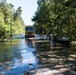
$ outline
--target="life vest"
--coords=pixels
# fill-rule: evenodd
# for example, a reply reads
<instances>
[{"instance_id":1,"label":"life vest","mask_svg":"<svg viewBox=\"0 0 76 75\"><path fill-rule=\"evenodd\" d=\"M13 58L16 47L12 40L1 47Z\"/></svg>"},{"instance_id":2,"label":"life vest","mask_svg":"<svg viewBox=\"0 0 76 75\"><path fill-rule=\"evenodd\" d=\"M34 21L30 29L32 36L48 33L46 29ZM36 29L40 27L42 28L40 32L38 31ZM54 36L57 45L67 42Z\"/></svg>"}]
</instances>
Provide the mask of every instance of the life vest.
<instances>
[{"instance_id":1,"label":"life vest","mask_svg":"<svg viewBox=\"0 0 76 75\"><path fill-rule=\"evenodd\" d=\"M57 36L57 33L54 33L54 36Z\"/></svg>"}]
</instances>

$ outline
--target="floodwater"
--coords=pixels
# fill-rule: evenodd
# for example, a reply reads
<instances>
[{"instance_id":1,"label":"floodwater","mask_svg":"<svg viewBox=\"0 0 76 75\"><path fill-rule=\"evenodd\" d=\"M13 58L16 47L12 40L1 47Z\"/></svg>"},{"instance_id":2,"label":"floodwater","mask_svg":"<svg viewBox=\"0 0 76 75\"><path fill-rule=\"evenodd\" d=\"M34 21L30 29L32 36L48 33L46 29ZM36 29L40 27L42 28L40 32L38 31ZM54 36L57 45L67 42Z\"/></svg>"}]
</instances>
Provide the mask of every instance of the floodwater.
<instances>
[{"instance_id":1,"label":"floodwater","mask_svg":"<svg viewBox=\"0 0 76 75\"><path fill-rule=\"evenodd\" d=\"M30 42L30 40L26 39L13 39L7 42L0 42L0 75L24 75L24 71L27 71L31 69L35 69L38 68L38 61L34 53L35 49L34 46L34 42Z\"/></svg>"},{"instance_id":2,"label":"floodwater","mask_svg":"<svg viewBox=\"0 0 76 75\"><path fill-rule=\"evenodd\" d=\"M52 70L56 70L62 72L59 70L62 70L63 74L60 75L64 75L75 75L76 73L75 70L76 72L76 46L68 47L69 48L62 47L58 48L60 47L56 47L52 48L49 43L49 42L48 38L47 40L43 40L46 39L47 38L42 36L41 38L37 36L36 38L28 39L26 37L26 39L23 37L18 37L20 36L16 37L13 39L12 39L7 42L0 42L0 75L24 75L25 72L26 72L36 69L40 69L40 71L38 71L38 72L39 74L37 75L39 75L41 74L39 72L43 72L42 70L44 67L44 69L48 68L48 69L53 71L51 72L55 72ZM67 74L64 72L63 71L64 68L66 68L73 72L72 74L71 73ZM55 74L52 74L52 75L56 74L54 75L59 75L55 73L57 72L53 73ZM35 73L36 73L37 71L34 73L34 75L36 75ZM51 74L45 74L48 75L49 75ZM27 74L25 74L25 75L29 75ZM43 37L44 39L42 39ZM74 72L75 74L73 74ZM42 74L44 75L46 75L44 74Z\"/></svg>"},{"instance_id":3,"label":"floodwater","mask_svg":"<svg viewBox=\"0 0 76 75\"><path fill-rule=\"evenodd\" d=\"M42 71L40 71L40 73L38 73L39 75L45 75L46 74L46 75L76 75L76 45L73 46L72 45L68 45L66 46L66 45L60 45L60 44L57 44L53 47L53 45L50 44L50 46L47 41L44 41L44 42L38 42L36 43L36 49L38 49L40 51L36 53L37 58L39 59L40 67L41 67L40 70L42 70ZM43 70L45 70L45 72L43 72ZM36 72L35 75L37 74ZM39 74L42 73L42 74ZM50 43L50 42L49 42ZM45 70L46 69L46 70Z\"/></svg>"}]
</instances>

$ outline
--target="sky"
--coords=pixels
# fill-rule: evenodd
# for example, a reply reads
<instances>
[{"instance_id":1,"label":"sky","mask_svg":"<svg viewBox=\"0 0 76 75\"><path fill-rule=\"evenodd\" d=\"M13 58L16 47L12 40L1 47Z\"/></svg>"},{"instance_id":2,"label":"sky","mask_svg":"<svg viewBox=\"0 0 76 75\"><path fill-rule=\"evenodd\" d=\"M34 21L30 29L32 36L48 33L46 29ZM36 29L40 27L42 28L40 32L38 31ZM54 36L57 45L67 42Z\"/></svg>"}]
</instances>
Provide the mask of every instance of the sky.
<instances>
[{"instance_id":1,"label":"sky","mask_svg":"<svg viewBox=\"0 0 76 75\"><path fill-rule=\"evenodd\" d=\"M17 9L20 5L22 9L22 14L21 15L24 21L25 25L32 25L33 23L31 20L31 19L34 15L34 14L37 10L37 0L7 0L7 3L12 3L14 5L14 9L17 10Z\"/></svg>"}]
</instances>

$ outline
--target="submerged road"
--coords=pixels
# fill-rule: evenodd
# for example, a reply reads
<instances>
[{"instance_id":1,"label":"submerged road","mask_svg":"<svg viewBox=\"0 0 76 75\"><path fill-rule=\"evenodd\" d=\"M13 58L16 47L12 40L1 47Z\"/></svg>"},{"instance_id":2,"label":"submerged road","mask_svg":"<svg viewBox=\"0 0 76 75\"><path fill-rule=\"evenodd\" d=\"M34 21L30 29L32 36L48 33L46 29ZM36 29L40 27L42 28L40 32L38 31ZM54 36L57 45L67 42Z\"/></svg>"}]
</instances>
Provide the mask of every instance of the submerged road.
<instances>
[{"instance_id":1,"label":"submerged road","mask_svg":"<svg viewBox=\"0 0 76 75\"><path fill-rule=\"evenodd\" d=\"M21 36L12 37L14 38L12 39L7 42L0 42L0 75L24 75L24 71L27 70L27 71L34 68L34 69L38 68L38 61L34 53L35 50L34 46L34 42L33 44L32 41L28 40L27 41L23 35Z\"/></svg>"},{"instance_id":2,"label":"submerged road","mask_svg":"<svg viewBox=\"0 0 76 75\"><path fill-rule=\"evenodd\" d=\"M44 36L41 36L37 35L33 38L29 38L29 39L24 37L24 35L22 35L18 36L13 37L13 39L8 42L5 42L1 43L0 41L0 59L1 57L0 62L0 75L76 75L76 48L75 46L70 48L63 48L65 47L55 48L57 47L53 48L51 47L48 37Z\"/></svg>"}]
</instances>

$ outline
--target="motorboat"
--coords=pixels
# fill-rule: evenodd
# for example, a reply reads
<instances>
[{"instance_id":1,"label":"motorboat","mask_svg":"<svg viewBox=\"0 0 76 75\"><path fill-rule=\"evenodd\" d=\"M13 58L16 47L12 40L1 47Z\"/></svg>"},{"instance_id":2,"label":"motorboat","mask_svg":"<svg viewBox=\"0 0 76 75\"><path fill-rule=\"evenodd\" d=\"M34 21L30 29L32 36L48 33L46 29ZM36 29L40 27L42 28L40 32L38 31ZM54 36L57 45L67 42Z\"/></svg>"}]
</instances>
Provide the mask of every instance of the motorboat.
<instances>
[{"instance_id":1,"label":"motorboat","mask_svg":"<svg viewBox=\"0 0 76 75\"><path fill-rule=\"evenodd\" d=\"M71 41L70 40L66 40L58 39L57 42L64 45L69 45Z\"/></svg>"}]
</instances>

